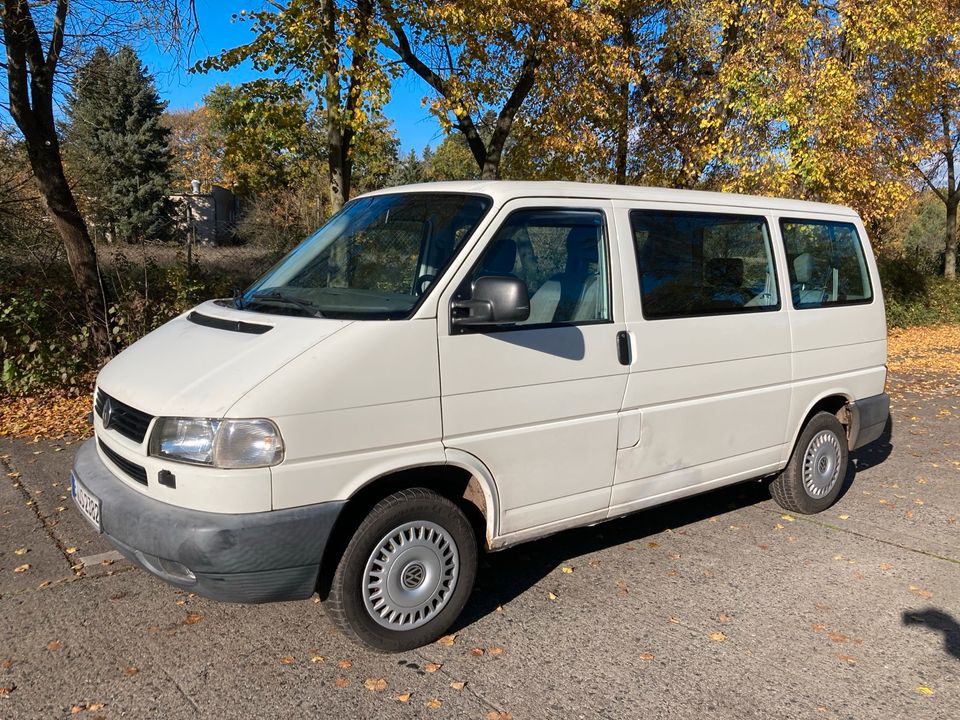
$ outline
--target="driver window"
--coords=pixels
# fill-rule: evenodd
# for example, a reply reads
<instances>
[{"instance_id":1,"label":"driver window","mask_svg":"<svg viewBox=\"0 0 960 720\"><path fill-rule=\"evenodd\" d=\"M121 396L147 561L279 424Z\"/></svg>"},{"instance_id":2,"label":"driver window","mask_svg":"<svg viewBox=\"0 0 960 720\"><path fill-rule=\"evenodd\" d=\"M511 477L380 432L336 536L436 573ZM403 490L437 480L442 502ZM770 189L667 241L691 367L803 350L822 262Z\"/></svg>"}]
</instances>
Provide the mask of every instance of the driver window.
<instances>
[{"instance_id":1,"label":"driver window","mask_svg":"<svg viewBox=\"0 0 960 720\"><path fill-rule=\"evenodd\" d=\"M609 274L605 249L603 213L598 211L530 209L512 213L499 230L457 296L466 296L474 279L485 276L513 276L525 281L530 297L530 317L518 325L567 325L610 320L609 293Z\"/></svg>"}]
</instances>

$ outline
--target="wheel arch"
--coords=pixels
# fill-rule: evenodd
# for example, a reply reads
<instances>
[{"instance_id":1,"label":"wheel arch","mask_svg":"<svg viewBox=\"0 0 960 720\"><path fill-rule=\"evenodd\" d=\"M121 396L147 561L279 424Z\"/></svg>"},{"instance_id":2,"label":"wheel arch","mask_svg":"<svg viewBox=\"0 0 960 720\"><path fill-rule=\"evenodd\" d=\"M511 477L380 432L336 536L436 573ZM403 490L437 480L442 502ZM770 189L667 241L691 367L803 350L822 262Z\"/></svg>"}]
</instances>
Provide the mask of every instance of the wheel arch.
<instances>
[{"instance_id":1,"label":"wheel arch","mask_svg":"<svg viewBox=\"0 0 960 720\"><path fill-rule=\"evenodd\" d=\"M359 484L349 496L334 526L320 562L318 591L322 600L327 596L337 562L356 529L373 506L382 499L399 490L414 487L422 487L432 490L456 503L464 511L474 528L478 543L489 549L498 531L499 499L495 483L488 469L478 458L462 451L446 450L447 462L428 462L384 471Z\"/></svg>"},{"instance_id":2,"label":"wheel arch","mask_svg":"<svg viewBox=\"0 0 960 720\"><path fill-rule=\"evenodd\" d=\"M812 417L819 412L828 412L836 416L845 429L849 441L852 420L849 405L854 399L850 393L841 389L830 389L822 393L810 402L803 415L801 420L793 430L793 435L789 447L791 456L795 449L797 441Z\"/></svg>"}]
</instances>

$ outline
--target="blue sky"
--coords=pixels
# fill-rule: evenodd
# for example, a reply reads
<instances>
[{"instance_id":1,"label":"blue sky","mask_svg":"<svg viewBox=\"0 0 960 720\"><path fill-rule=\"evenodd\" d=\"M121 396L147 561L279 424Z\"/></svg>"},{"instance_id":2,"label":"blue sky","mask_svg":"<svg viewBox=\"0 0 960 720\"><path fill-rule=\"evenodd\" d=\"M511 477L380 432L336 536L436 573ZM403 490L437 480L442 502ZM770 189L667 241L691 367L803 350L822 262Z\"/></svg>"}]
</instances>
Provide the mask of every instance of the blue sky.
<instances>
[{"instance_id":1,"label":"blue sky","mask_svg":"<svg viewBox=\"0 0 960 720\"><path fill-rule=\"evenodd\" d=\"M173 58L152 46L139 48L143 62L156 76L157 87L162 99L169 101L169 109L190 109L202 103L203 96L216 84L226 82L237 84L258 77L257 73L248 64L226 72L212 72L201 75L186 73L186 62L178 64ZM421 99L428 94L428 87L417 77L410 74L395 81L391 100L384 112L393 122L404 153L412 149L419 153L427 145L435 146L443 139L440 126L421 104ZM255 0L198 0L197 5L200 33L195 42L191 62L242 44L250 38L249 23L231 23L231 16L243 9L256 11L261 5Z\"/></svg>"}]
</instances>

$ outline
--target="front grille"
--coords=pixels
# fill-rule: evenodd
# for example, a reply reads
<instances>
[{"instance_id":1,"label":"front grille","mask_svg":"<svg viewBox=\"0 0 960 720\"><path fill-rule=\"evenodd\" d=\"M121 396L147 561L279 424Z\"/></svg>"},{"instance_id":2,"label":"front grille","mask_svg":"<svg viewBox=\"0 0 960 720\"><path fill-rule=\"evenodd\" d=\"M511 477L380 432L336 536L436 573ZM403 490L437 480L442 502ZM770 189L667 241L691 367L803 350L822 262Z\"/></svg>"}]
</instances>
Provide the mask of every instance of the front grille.
<instances>
[{"instance_id":1,"label":"front grille","mask_svg":"<svg viewBox=\"0 0 960 720\"><path fill-rule=\"evenodd\" d=\"M144 485L148 485L147 475L146 470L141 466L124 458L104 444L102 441L98 441L100 448L111 462L119 468L132 479Z\"/></svg>"},{"instance_id":2,"label":"front grille","mask_svg":"<svg viewBox=\"0 0 960 720\"><path fill-rule=\"evenodd\" d=\"M120 434L138 443L142 443L153 416L138 410L110 396L98 389L95 401L95 411L102 421L106 404L109 400L111 409L108 425L105 421L106 428L115 430Z\"/></svg>"}]
</instances>

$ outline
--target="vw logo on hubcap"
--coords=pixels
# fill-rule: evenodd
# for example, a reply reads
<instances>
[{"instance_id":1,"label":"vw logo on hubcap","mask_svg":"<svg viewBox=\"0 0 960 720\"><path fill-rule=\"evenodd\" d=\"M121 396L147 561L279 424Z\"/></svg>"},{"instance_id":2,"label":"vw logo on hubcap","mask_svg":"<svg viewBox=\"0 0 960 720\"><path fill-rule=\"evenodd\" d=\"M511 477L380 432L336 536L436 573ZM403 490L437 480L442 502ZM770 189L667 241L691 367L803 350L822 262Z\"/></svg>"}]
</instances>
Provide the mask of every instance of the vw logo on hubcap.
<instances>
[{"instance_id":1,"label":"vw logo on hubcap","mask_svg":"<svg viewBox=\"0 0 960 720\"><path fill-rule=\"evenodd\" d=\"M411 589L418 587L424 580L424 566L418 562L413 562L404 569L401 580L404 587Z\"/></svg>"}]
</instances>

